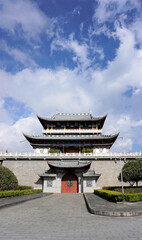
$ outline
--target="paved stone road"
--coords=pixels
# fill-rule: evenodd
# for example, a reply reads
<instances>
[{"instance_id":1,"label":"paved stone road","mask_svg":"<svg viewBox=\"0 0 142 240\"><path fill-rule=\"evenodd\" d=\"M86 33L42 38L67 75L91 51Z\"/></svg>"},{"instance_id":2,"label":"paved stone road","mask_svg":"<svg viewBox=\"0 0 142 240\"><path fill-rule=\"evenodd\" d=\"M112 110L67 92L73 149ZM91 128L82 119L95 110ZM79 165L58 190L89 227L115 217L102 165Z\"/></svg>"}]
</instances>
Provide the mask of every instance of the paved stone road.
<instances>
[{"instance_id":1,"label":"paved stone road","mask_svg":"<svg viewBox=\"0 0 142 240\"><path fill-rule=\"evenodd\" d=\"M4 207L7 207L11 205L15 205L20 203L34 199L46 196L51 195L51 193L44 193L40 192L42 193L37 193L26 195L17 196L13 197L0 198L0 209Z\"/></svg>"},{"instance_id":2,"label":"paved stone road","mask_svg":"<svg viewBox=\"0 0 142 240\"><path fill-rule=\"evenodd\" d=\"M84 194L88 204L90 212L91 212L98 215L109 216L131 216L142 215L142 202L132 202L134 203L128 202L118 202L116 203L107 201L107 200L100 197L95 194L91 193L86 193Z\"/></svg>"},{"instance_id":3,"label":"paved stone road","mask_svg":"<svg viewBox=\"0 0 142 240\"><path fill-rule=\"evenodd\" d=\"M65 240L63 239L70 240L113 240L142 240L142 217L117 218L113 217L106 217L93 215L88 212L85 205L84 199L82 194L54 194L43 198L37 199L14 206L6 208L0 210L0 239L3 240L51 240Z\"/></svg>"}]
</instances>

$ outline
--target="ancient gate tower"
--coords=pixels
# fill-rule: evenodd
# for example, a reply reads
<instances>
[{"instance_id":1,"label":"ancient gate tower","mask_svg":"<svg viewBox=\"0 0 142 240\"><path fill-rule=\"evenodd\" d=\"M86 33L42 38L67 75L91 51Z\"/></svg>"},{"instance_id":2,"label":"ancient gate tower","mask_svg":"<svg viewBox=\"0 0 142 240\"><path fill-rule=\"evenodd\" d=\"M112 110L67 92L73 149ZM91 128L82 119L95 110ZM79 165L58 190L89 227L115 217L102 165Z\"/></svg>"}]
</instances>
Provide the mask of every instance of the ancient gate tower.
<instances>
[{"instance_id":1,"label":"ancient gate tower","mask_svg":"<svg viewBox=\"0 0 142 240\"><path fill-rule=\"evenodd\" d=\"M37 116L39 120L43 127L42 136L29 136L25 134L24 135L31 145L37 155L39 154L48 155L48 161L49 169L44 173L40 175L43 183L43 192L92 192L95 187L96 189L96 183L101 174L96 172L91 166L92 161L90 159L90 155L94 155L98 153L109 153L109 150L117 138L118 134L111 136L102 135L102 129L107 115L102 117L98 118L93 117L91 113L83 114L68 114L56 113L53 117L49 118L42 118ZM82 160L81 156L84 156Z\"/></svg>"}]
</instances>

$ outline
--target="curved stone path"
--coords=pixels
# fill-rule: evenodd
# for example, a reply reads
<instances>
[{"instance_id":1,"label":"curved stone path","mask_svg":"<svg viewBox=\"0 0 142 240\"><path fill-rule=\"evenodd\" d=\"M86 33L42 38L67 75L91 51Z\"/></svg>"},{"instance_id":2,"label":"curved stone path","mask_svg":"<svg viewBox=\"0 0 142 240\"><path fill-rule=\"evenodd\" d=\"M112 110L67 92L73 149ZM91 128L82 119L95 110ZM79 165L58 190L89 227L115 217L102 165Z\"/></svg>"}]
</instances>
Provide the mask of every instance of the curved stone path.
<instances>
[{"instance_id":1,"label":"curved stone path","mask_svg":"<svg viewBox=\"0 0 142 240\"><path fill-rule=\"evenodd\" d=\"M84 195L88 208L88 210L92 213L97 215L110 216L114 216L116 217L121 216L126 217L142 215L142 202L121 202L113 203L115 202L110 202L100 197L95 194L91 193L85 193Z\"/></svg>"},{"instance_id":2,"label":"curved stone path","mask_svg":"<svg viewBox=\"0 0 142 240\"><path fill-rule=\"evenodd\" d=\"M14 206L8 208L4 208L0 210L0 239L3 240L53 240L65 240L108 240L106 239L120 240L126 239L133 240L142 240L142 216L125 218L119 217L118 218L112 217L108 217L98 216L91 214L87 211L84 199L82 194L54 194L49 196L37 199L30 201Z\"/></svg>"}]
</instances>

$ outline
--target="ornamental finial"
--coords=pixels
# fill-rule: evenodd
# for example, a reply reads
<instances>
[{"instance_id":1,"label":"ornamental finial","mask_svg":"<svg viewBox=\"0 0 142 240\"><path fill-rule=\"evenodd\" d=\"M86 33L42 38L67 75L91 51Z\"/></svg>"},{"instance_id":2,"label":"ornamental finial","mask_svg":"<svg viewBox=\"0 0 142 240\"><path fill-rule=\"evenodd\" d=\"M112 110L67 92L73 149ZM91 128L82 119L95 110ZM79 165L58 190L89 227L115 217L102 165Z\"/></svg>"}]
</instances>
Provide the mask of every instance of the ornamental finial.
<instances>
[{"instance_id":1,"label":"ornamental finial","mask_svg":"<svg viewBox=\"0 0 142 240\"><path fill-rule=\"evenodd\" d=\"M92 110L90 108L89 112L91 116L92 114Z\"/></svg>"}]
</instances>

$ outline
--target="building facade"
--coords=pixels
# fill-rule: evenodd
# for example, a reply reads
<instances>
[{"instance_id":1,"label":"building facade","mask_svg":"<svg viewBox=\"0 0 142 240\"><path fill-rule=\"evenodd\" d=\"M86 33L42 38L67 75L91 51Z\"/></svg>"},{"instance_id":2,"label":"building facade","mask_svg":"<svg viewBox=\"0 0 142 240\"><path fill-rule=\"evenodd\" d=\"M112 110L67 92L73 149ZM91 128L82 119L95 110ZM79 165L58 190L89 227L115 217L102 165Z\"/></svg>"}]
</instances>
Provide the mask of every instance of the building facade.
<instances>
[{"instance_id":1,"label":"building facade","mask_svg":"<svg viewBox=\"0 0 142 240\"><path fill-rule=\"evenodd\" d=\"M43 128L42 135L40 136L31 136L24 134L25 137L32 147L34 151L31 153L20 154L16 153L15 154L9 153L0 153L0 160L3 165L9 167L15 174L18 178L20 185L31 185L37 188L42 187L44 192L56 192L60 193L69 192L92 192L96 188L101 188L104 186L120 185L117 179L117 177L120 171L119 164L115 164L117 160L125 160L132 159L134 160L141 157L141 153L114 153L110 152L110 149L116 140L119 134L111 135L102 135L102 129L107 115L97 118L93 117L91 113L85 114L66 114L56 113L52 118L42 118L37 116Z\"/></svg>"}]
</instances>

